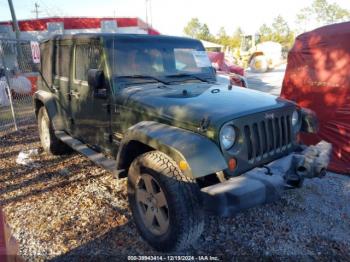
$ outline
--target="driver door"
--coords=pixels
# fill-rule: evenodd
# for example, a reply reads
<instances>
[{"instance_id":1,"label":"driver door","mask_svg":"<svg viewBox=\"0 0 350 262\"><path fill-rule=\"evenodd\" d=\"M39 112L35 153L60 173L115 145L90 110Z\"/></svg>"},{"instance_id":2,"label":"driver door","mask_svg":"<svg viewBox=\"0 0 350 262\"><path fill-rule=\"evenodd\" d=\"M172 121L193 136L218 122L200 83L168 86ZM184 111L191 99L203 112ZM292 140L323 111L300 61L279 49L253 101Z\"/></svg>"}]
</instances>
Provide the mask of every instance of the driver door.
<instances>
[{"instance_id":1,"label":"driver door","mask_svg":"<svg viewBox=\"0 0 350 262\"><path fill-rule=\"evenodd\" d=\"M102 48L99 41L87 42L77 40L74 47L73 79L70 94L72 122L74 136L78 137L80 140L99 150L107 150L110 136L110 113L108 109L109 100L108 91L105 96L96 96L96 90L88 84L88 69L96 69L103 70Z\"/></svg>"}]
</instances>

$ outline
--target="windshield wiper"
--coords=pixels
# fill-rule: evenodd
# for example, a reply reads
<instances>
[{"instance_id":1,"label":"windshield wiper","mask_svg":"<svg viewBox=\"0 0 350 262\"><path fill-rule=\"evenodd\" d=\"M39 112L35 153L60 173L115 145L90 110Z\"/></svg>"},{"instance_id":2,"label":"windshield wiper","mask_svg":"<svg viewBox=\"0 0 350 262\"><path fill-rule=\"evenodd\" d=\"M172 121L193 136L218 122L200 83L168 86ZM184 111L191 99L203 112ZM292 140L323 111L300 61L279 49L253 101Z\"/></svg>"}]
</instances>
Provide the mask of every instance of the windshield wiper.
<instances>
[{"instance_id":1,"label":"windshield wiper","mask_svg":"<svg viewBox=\"0 0 350 262\"><path fill-rule=\"evenodd\" d=\"M178 73L180 74L167 75L165 76L169 78L184 77L190 77L201 81L204 82L210 83L210 81L208 79L202 78L192 74L184 73Z\"/></svg>"},{"instance_id":2,"label":"windshield wiper","mask_svg":"<svg viewBox=\"0 0 350 262\"><path fill-rule=\"evenodd\" d=\"M165 81L153 76L141 75L127 75L125 76L117 76L117 78L122 78L139 79L147 79L154 80L161 83L166 84L166 85L169 84L169 83Z\"/></svg>"}]
</instances>

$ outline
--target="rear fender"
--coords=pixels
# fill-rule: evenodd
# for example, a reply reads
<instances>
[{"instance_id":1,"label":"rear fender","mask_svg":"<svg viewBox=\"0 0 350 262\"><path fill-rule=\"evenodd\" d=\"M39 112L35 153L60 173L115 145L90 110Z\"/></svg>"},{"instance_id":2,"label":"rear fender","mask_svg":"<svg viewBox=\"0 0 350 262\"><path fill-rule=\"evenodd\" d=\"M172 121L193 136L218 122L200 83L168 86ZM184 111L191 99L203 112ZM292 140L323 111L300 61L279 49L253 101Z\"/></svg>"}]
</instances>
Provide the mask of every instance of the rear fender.
<instances>
[{"instance_id":1,"label":"rear fender","mask_svg":"<svg viewBox=\"0 0 350 262\"><path fill-rule=\"evenodd\" d=\"M182 171L188 178L198 178L221 171L227 168L227 165L222 154L216 144L207 138L198 134L182 129L151 121L145 121L137 124L128 129L121 143L117 158L118 168L121 169L127 169L124 159L127 159L127 145L132 141L138 141L156 150L158 150L166 154L174 160L178 164L182 161L186 161L188 168Z\"/></svg>"}]
</instances>

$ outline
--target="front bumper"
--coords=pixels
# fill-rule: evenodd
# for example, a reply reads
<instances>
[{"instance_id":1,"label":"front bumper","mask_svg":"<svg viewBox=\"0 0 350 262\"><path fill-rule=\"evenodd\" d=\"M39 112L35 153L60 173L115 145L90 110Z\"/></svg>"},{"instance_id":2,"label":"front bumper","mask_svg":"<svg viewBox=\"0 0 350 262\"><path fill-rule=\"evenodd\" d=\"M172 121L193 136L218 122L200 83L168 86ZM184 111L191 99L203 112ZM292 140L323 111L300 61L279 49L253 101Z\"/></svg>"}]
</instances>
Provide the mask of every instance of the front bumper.
<instances>
[{"instance_id":1,"label":"front bumper","mask_svg":"<svg viewBox=\"0 0 350 262\"><path fill-rule=\"evenodd\" d=\"M201 189L203 200L205 210L209 213L224 216L231 216L245 209L267 203L275 200L279 198L285 189L301 187L305 178L324 177L330 158L332 147L329 143L323 141L314 146L300 148L298 152L294 152L284 157L274 161L265 166L253 169L244 174L229 179L221 183L206 187Z\"/></svg>"}]
</instances>

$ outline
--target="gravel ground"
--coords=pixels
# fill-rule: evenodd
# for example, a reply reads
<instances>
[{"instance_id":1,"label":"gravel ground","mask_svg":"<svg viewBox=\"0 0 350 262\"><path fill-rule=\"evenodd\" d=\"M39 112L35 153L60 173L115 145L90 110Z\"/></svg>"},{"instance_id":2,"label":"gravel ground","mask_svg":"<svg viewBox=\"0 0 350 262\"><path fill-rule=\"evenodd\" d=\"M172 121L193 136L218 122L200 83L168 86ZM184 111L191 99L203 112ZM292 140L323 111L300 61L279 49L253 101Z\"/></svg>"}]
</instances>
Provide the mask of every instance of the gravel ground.
<instances>
[{"instance_id":1,"label":"gravel ground","mask_svg":"<svg viewBox=\"0 0 350 262\"><path fill-rule=\"evenodd\" d=\"M110 174L95 166L87 159L77 154L60 157L49 156L41 151L36 125L30 123L19 131L0 138L0 203L3 207L7 221L14 236L18 241L21 255L28 260L39 259L70 260L78 255L98 257L113 256L118 260L127 255L159 255L140 239L133 223L127 202L126 187L126 180L115 180ZM350 177L333 173L329 173L325 178L306 181L304 188L286 192L280 201L248 210L232 218L210 217L206 232L197 245L188 249L185 253L192 255L207 255L218 256L223 259L263 257L278 260L308 258L327 261L331 256L341 260L350 260ZM34 161L30 167L20 166L15 161L20 150L26 150L39 148L39 156L32 157Z\"/></svg>"},{"instance_id":2,"label":"gravel ground","mask_svg":"<svg viewBox=\"0 0 350 262\"><path fill-rule=\"evenodd\" d=\"M281 92L281 85L284 77L286 66L286 64L281 64L281 65L277 67L273 70L265 73L256 73L251 71L250 69L246 70L246 76L248 83L249 88L264 92L266 92L273 95L279 96Z\"/></svg>"}]
</instances>

